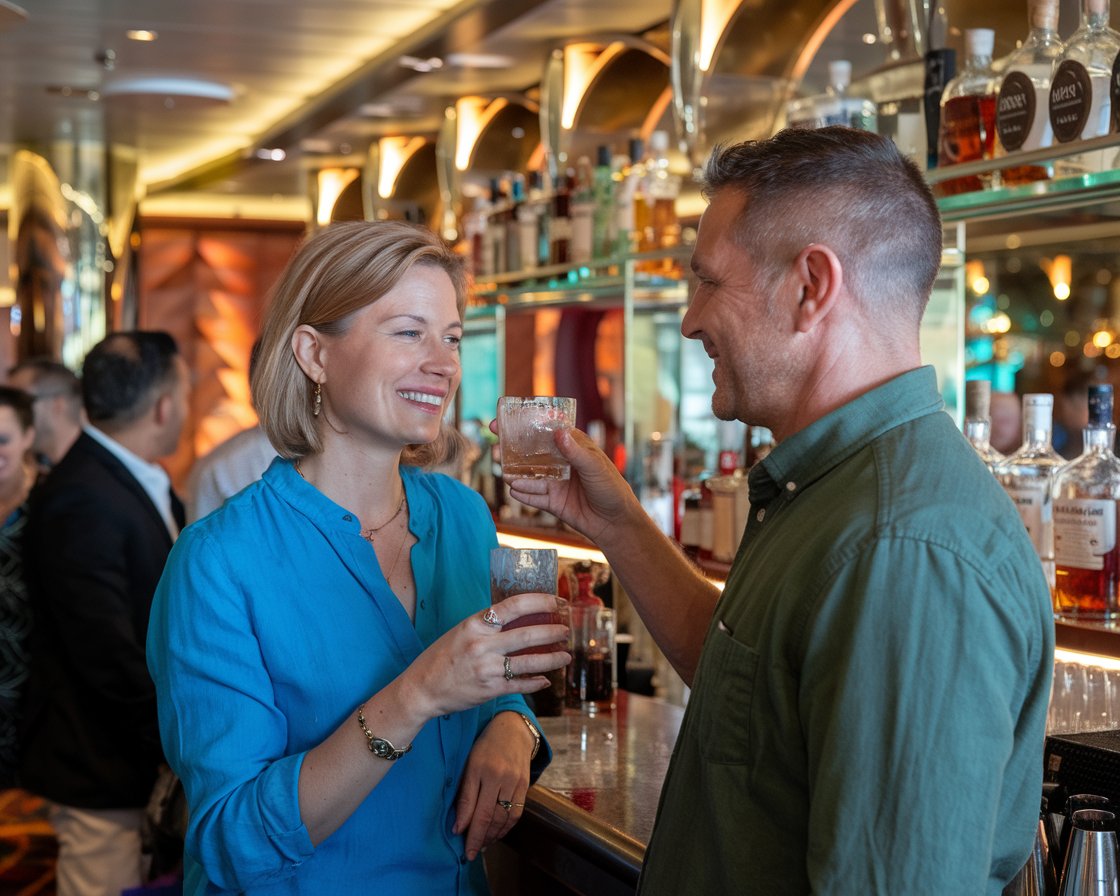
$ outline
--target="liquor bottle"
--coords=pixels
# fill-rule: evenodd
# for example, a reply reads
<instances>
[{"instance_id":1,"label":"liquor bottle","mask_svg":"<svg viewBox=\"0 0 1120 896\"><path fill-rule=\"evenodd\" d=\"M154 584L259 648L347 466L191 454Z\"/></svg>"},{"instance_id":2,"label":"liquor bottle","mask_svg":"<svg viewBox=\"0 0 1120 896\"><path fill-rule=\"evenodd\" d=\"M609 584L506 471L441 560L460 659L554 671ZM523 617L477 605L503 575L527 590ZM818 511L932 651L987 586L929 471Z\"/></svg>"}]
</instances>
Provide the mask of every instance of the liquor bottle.
<instances>
[{"instance_id":1,"label":"liquor bottle","mask_svg":"<svg viewBox=\"0 0 1120 896\"><path fill-rule=\"evenodd\" d=\"M928 19L927 44L931 49L927 50L924 58L925 68L923 105L926 142L925 168L934 168L938 164L941 101L946 87L956 74L956 50L945 46L947 31L945 4L935 3Z\"/></svg>"},{"instance_id":2,"label":"liquor bottle","mask_svg":"<svg viewBox=\"0 0 1120 896\"><path fill-rule=\"evenodd\" d=\"M1055 559L1054 608L1058 616L1093 621L1111 621L1120 614L1120 550L1117 543L1117 511L1120 500L1120 461L1113 452L1116 429L1112 422L1113 394L1111 385L1093 384L1088 387L1089 421L1084 431L1084 452L1058 473L1054 487L1054 555Z\"/></svg>"},{"instance_id":3,"label":"liquor bottle","mask_svg":"<svg viewBox=\"0 0 1120 896\"><path fill-rule=\"evenodd\" d=\"M849 91L851 76L851 63L846 60L836 60L829 63L829 86L824 94L795 100L789 103L786 110L788 126L796 128L817 128L833 125L843 125L863 130L876 131L877 114L875 105L868 100L851 95Z\"/></svg>"},{"instance_id":4,"label":"liquor bottle","mask_svg":"<svg viewBox=\"0 0 1120 896\"><path fill-rule=\"evenodd\" d=\"M503 190L499 179L493 177L490 181L490 211L487 221L485 236L485 252L489 260L487 266L490 273L501 274L509 270L506 257L506 220L510 211L509 201Z\"/></svg>"},{"instance_id":5,"label":"liquor bottle","mask_svg":"<svg viewBox=\"0 0 1120 896\"><path fill-rule=\"evenodd\" d=\"M999 464L1005 460L1004 455L990 445L990 434L991 430L990 409L991 383L986 380L967 380L966 385L966 405L965 434L982 460L994 472Z\"/></svg>"},{"instance_id":6,"label":"liquor bottle","mask_svg":"<svg viewBox=\"0 0 1120 896\"><path fill-rule=\"evenodd\" d=\"M637 207L636 203L643 175L642 159L644 150L641 138L632 138L629 142L627 156L616 157L615 164L617 180L614 193L615 199L616 240L615 251L619 254L626 254L637 250L640 238L636 220Z\"/></svg>"},{"instance_id":7,"label":"liquor bottle","mask_svg":"<svg viewBox=\"0 0 1120 896\"><path fill-rule=\"evenodd\" d=\"M525 203L524 186L524 179L522 175L516 174L511 178L510 195L510 205L503 217L505 232L505 259L507 271L520 271L524 268L521 249L522 244L520 228L521 212Z\"/></svg>"},{"instance_id":8,"label":"liquor bottle","mask_svg":"<svg viewBox=\"0 0 1120 896\"><path fill-rule=\"evenodd\" d=\"M1066 462L1051 446L1053 397L1049 394L1028 394L1023 397L1023 444L997 467L997 477L1014 502L1041 561L1051 587L1054 581L1053 550L1052 489L1055 472Z\"/></svg>"},{"instance_id":9,"label":"liquor bottle","mask_svg":"<svg viewBox=\"0 0 1120 896\"><path fill-rule=\"evenodd\" d=\"M680 244L680 225L676 210L676 202L681 186L681 178L670 171L670 163L668 158L669 134L661 130L652 132L650 140L651 153L646 172L646 197L650 208L652 232L652 250L670 249ZM650 272L668 276L676 273L677 267L674 259L668 257L650 262Z\"/></svg>"},{"instance_id":10,"label":"liquor bottle","mask_svg":"<svg viewBox=\"0 0 1120 896\"><path fill-rule=\"evenodd\" d=\"M568 174L560 174L552 200L552 210L549 218L550 264L568 264L571 259L572 222L570 214L570 193L569 189L570 179Z\"/></svg>"},{"instance_id":11,"label":"liquor bottle","mask_svg":"<svg viewBox=\"0 0 1120 896\"><path fill-rule=\"evenodd\" d=\"M1109 0L1082 0L1080 26L1069 39L1055 67L1049 97L1049 113L1055 141L1064 143L1106 135L1110 132L1112 113L1110 90L1113 74L1113 65L1120 51L1120 34L1109 26ZM1055 174L1061 176L1106 170L1110 167L1109 156L1116 153L1100 150L1055 160Z\"/></svg>"},{"instance_id":12,"label":"liquor bottle","mask_svg":"<svg viewBox=\"0 0 1120 896\"><path fill-rule=\"evenodd\" d=\"M519 259L522 270L534 270L541 262L541 254L539 246L540 234L539 219L541 214L540 189L540 173L535 171L530 173L528 194L516 208L516 214L519 243Z\"/></svg>"},{"instance_id":13,"label":"liquor bottle","mask_svg":"<svg viewBox=\"0 0 1120 896\"><path fill-rule=\"evenodd\" d=\"M1053 141L1049 112L1049 99L1052 69L1064 48L1056 30L1058 22L1058 0L1029 0L1030 33L1024 43L1007 57L1006 72L1000 87L996 108L997 155L1006 155L1019 151L1033 150L1050 146ZM1035 164L1012 166L1001 170L1002 185L1022 184L1050 178L1050 166Z\"/></svg>"},{"instance_id":14,"label":"liquor bottle","mask_svg":"<svg viewBox=\"0 0 1120 896\"><path fill-rule=\"evenodd\" d=\"M998 84L991 66L994 32L990 29L968 29L965 34L966 61L961 73L947 84L942 95L937 164L942 166L993 158L995 138L995 113ZM939 182L934 189L941 195L951 195L983 189L990 176L973 175Z\"/></svg>"},{"instance_id":15,"label":"liquor bottle","mask_svg":"<svg viewBox=\"0 0 1120 896\"><path fill-rule=\"evenodd\" d=\"M581 156L577 162L574 179L571 183L571 202L570 206L571 226L571 238L570 261L575 264L586 264L591 261L594 250L594 220L595 204L593 188L593 174L590 159L586 156Z\"/></svg>"},{"instance_id":16,"label":"liquor bottle","mask_svg":"<svg viewBox=\"0 0 1120 896\"><path fill-rule=\"evenodd\" d=\"M613 177L610 146L600 145L597 149L596 163L592 173L592 187L594 202L593 231L593 253L596 258L609 258L614 253L616 223L615 218L614 195L615 187Z\"/></svg>"}]
</instances>

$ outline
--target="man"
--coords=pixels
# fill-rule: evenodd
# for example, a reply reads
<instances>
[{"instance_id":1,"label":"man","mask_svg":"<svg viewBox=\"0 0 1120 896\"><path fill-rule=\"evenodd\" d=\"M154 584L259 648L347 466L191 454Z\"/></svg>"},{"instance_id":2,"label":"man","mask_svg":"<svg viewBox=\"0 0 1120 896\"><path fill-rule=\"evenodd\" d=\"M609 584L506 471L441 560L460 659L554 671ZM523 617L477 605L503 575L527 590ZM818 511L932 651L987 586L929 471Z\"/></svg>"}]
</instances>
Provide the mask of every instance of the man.
<instances>
[{"instance_id":1,"label":"man","mask_svg":"<svg viewBox=\"0 0 1120 896\"><path fill-rule=\"evenodd\" d=\"M83 365L82 396L89 424L48 476L32 501L27 532L27 564L35 617L22 769L24 786L52 801L51 817L59 839L57 875L59 896L113 896L140 883L140 824L162 757L158 734L154 687L147 672L144 649L151 601L166 558L183 519L182 508L171 493L168 477L155 461L174 452L187 412L188 371L171 336L165 333L136 331L111 334L91 350Z\"/></svg>"},{"instance_id":2,"label":"man","mask_svg":"<svg viewBox=\"0 0 1120 896\"><path fill-rule=\"evenodd\" d=\"M36 434L32 449L40 471L45 473L61 460L80 435L83 422L81 389L78 377L64 365L48 358L32 358L21 362L9 370L8 379L9 384L30 394L33 398L34 425Z\"/></svg>"},{"instance_id":3,"label":"man","mask_svg":"<svg viewBox=\"0 0 1120 896\"><path fill-rule=\"evenodd\" d=\"M942 408L933 369L920 366L919 324L941 257L937 208L917 169L881 136L829 127L717 149L707 166L705 210L691 264L698 282L681 332L701 341L714 362L715 416L770 428L778 446L750 472L751 517L722 597L657 530L605 457L581 433L562 433L556 441L574 467L570 482L516 481L513 497L551 511L598 543L662 649L693 689L666 781L640 884L640 893L998 894L1028 857L1038 816L1045 717L1052 669L1053 628L1046 581L1013 506Z\"/></svg>"}]
</instances>

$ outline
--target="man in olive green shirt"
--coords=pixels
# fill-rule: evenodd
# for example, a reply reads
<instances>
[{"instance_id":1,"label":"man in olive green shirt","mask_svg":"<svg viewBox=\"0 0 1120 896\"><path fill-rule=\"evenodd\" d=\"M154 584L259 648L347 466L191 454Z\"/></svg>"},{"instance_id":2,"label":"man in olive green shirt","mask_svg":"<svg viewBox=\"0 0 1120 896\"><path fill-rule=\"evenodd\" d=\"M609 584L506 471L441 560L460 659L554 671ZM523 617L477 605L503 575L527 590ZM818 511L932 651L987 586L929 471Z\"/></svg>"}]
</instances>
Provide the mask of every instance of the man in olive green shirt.
<instances>
[{"instance_id":1,"label":"man in olive green shirt","mask_svg":"<svg viewBox=\"0 0 1120 896\"><path fill-rule=\"evenodd\" d=\"M722 597L655 528L608 460L580 433L563 433L557 442L574 467L569 483L516 482L513 497L557 514L600 545L663 651L693 689L669 770L639 889L642 894L999 894L1030 853L1041 793L1043 737L1053 658L1053 620L1042 569L1012 505L943 410L933 371L920 365L919 325L940 261L940 224L935 203L918 170L882 137L841 128L783 132L772 139L716 149L705 177L708 200L691 263L698 283L681 332L702 341L713 362L715 416L771 428L779 444L750 474L751 519Z\"/></svg>"}]
</instances>

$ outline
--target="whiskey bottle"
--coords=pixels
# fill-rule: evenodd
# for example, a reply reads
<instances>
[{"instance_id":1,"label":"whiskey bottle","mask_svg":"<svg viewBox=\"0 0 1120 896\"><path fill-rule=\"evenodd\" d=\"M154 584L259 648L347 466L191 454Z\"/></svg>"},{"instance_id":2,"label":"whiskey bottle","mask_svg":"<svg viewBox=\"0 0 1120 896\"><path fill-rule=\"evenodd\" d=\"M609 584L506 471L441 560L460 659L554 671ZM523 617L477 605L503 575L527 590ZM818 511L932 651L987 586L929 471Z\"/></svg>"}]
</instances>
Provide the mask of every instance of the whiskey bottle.
<instances>
[{"instance_id":1,"label":"whiskey bottle","mask_svg":"<svg viewBox=\"0 0 1120 896\"><path fill-rule=\"evenodd\" d=\"M1057 32L1059 0L1029 0L1030 33L1022 45L1007 57L1006 72L1000 87L996 108L997 156L1048 147L1053 141L1049 112L1049 99L1052 69L1064 48ZM1051 174L1047 165L1020 165L1004 168L1001 173L1002 185L1015 185L1047 179Z\"/></svg>"},{"instance_id":2,"label":"whiskey bottle","mask_svg":"<svg viewBox=\"0 0 1120 896\"><path fill-rule=\"evenodd\" d=\"M966 412L965 425L965 434L979 456L994 473L998 464L1005 460L1004 455L990 445L990 434L991 430L990 409L991 383L986 380L968 380L966 384L965 399Z\"/></svg>"},{"instance_id":3,"label":"whiskey bottle","mask_svg":"<svg viewBox=\"0 0 1120 896\"><path fill-rule=\"evenodd\" d=\"M997 466L997 477L1015 504L1040 559L1051 587L1054 581L1052 497L1054 474L1065 462L1051 445L1053 396L1049 394L1028 394L1023 397L1023 445Z\"/></svg>"},{"instance_id":4,"label":"whiskey bottle","mask_svg":"<svg viewBox=\"0 0 1120 896\"><path fill-rule=\"evenodd\" d=\"M835 60L829 63L829 86L824 94L794 100L787 105L787 125L793 128L818 128L833 125L841 125L874 132L877 126L877 113L875 105L869 100L852 95L849 91L851 76L851 63L846 60Z\"/></svg>"},{"instance_id":5,"label":"whiskey bottle","mask_svg":"<svg viewBox=\"0 0 1120 896\"><path fill-rule=\"evenodd\" d=\"M1053 595L1055 613L1062 617L1097 622L1115 620L1120 614L1118 587L1120 583L1120 549L1117 544L1117 509L1120 498L1120 461L1113 452L1116 429L1112 422L1113 394L1111 385L1095 384L1088 387L1089 422L1084 431L1084 452L1058 473L1054 488L1054 537L1055 579Z\"/></svg>"},{"instance_id":6,"label":"whiskey bottle","mask_svg":"<svg viewBox=\"0 0 1120 896\"><path fill-rule=\"evenodd\" d=\"M1065 143L1107 135L1112 122L1112 105L1110 93L1114 63L1120 51L1120 34L1109 26L1109 0L1082 0L1080 26L1069 39L1055 67L1049 97L1049 113L1055 141ZM1108 159L1116 153L1099 150L1055 160L1055 174L1059 176L1101 171L1111 167Z\"/></svg>"},{"instance_id":7,"label":"whiskey bottle","mask_svg":"<svg viewBox=\"0 0 1120 896\"><path fill-rule=\"evenodd\" d=\"M991 66L994 32L990 29L969 29L965 31L966 61L961 73L947 84L942 95L937 164L943 166L992 158L994 152L996 99L998 84ZM973 175L939 182L934 189L941 195L951 195L983 189L989 176Z\"/></svg>"},{"instance_id":8,"label":"whiskey bottle","mask_svg":"<svg viewBox=\"0 0 1120 896\"><path fill-rule=\"evenodd\" d=\"M669 136L666 131L653 131L650 142L652 156L647 166L646 198L650 208L653 242L652 248L656 250L670 249L680 244L680 225L676 209L676 202L681 186L681 178L670 170L670 164L668 156ZM677 272L673 259L665 258L654 262L651 272L669 275Z\"/></svg>"}]
</instances>

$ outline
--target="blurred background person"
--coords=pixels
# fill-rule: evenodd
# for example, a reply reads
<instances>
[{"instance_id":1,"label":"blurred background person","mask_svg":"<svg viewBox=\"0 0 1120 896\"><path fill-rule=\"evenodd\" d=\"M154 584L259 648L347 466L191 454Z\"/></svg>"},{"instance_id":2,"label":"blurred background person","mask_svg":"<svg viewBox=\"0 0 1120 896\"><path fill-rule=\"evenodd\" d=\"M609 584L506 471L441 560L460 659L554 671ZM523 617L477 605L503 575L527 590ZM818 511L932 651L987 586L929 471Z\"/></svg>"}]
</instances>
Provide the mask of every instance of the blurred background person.
<instances>
[{"instance_id":1,"label":"blurred background person","mask_svg":"<svg viewBox=\"0 0 1120 896\"><path fill-rule=\"evenodd\" d=\"M49 358L37 357L20 362L9 370L8 379L9 384L31 395L33 400L35 439L32 449L40 471L45 472L57 464L78 438L84 422L80 381L76 374L59 362Z\"/></svg>"},{"instance_id":2,"label":"blurred background person","mask_svg":"<svg viewBox=\"0 0 1120 896\"><path fill-rule=\"evenodd\" d=\"M1091 383L1102 381L1093 372L1073 367L1068 373L1054 397L1052 445L1061 456L1068 460L1078 457L1083 451L1083 432L1089 421L1088 398L1088 388Z\"/></svg>"},{"instance_id":3,"label":"blurred background person","mask_svg":"<svg viewBox=\"0 0 1120 896\"><path fill-rule=\"evenodd\" d=\"M194 522L221 506L225 500L259 478L277 454L259 423L232 436L195 461L188 479L186 497L187 522ZM249 361L249 374L251 379L259 355L260 339L252 344Z\"/></svg>"},{"instance_id":4,"label":"blurred background person","mask_svg":"<svg viewBox=\"0 0 1120 896\"><path fill-rule=\"evenodd\" d=\"M82 367L82 394L89 425L35 491L29 506L25 558L33 612L31 664L21 745L22 787L51 801L50 818L58 836L57 891L60 896L115 896L141 882L141 823L162 759L153 686L144 655L151 601L166 558L183 519L182 506L171 492L169 477L156 461L174 453L188 409L189 372L173 338L165 332L133 331L110 334L89 352Z\"/></svg>"},{"instance_id":5,"label":"blurred background person","mask_svg":"<svg viewBox=\"0 0 1120 896\"><path fill-rule=\"evenodd\" d=\"M990 445L1005 455L1009 455L1021 446L1023 440L1022 429L1022 410L1019 396L1013 392L992 392L990 406L991 430Z\"/></svg>"},{"instance_id":6,"label":"blurred background person","mask_svg":"<svg viewBox=\"0 0 1120 896\"><path fill-rule=\"evenodd\" d=\"M31 453L34 437L32 397L19 389L0 385L0 789L17 785L19 716L21 699L28 674L27 641L31 624L31 613L23 567L23 542L27 516L26 502L35 478L35 467Z\"/></svg>"}]
</instances>

